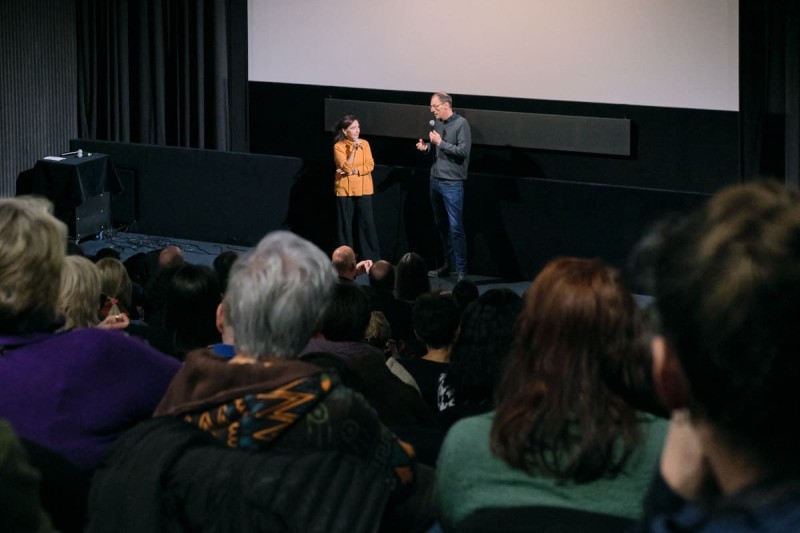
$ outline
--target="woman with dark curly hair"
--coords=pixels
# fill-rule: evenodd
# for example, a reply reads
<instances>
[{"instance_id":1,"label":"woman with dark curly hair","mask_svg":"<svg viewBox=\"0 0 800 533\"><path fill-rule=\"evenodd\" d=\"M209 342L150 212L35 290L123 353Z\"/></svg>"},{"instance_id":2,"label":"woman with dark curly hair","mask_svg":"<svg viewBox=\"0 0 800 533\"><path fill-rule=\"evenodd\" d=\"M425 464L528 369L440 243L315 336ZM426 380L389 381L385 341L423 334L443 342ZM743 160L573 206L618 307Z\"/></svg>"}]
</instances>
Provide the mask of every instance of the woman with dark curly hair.
<instances>
[{"instance_id":1,"label":"woman with dark curly hair","mask_svg":"<svg viewBox=\"0 0 800 533\"><path fill-rule=\"evenodd\" d=\"M640 501L657 464L668 423L634 409L612 390L607 375L619 376L616 367L640 364L637 309L633 297L622 284L620 273L599 260L564 258L549 263L533 282L526 295L522 313L517 322L510 354L496 393L496 411L458 421L449 431L439 458L437 472L437 492L443 524L454 526L480 508L548 506L594 512L633 520L641 515Z\"/></svg>"}]
</instances>

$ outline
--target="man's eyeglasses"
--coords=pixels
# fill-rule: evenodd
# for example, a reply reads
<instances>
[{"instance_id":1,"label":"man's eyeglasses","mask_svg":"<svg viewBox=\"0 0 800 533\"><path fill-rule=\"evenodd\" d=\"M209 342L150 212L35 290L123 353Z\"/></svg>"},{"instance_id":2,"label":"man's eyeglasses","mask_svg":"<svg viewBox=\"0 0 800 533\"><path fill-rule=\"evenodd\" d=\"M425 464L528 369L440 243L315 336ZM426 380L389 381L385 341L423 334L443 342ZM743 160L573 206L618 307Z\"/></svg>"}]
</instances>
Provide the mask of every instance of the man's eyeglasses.
<instances>
[{"instance_id":1,"label":"man's eyeglasses","mask_svg":"<svg viewBox=\"0 0 800 533\"><path fill-rule=\"evenodd\" d=\"M440 102L441 103L436 104L432 104L430 105L430 109L437 109L444 104Z\"/></svg>"}]
</instances>

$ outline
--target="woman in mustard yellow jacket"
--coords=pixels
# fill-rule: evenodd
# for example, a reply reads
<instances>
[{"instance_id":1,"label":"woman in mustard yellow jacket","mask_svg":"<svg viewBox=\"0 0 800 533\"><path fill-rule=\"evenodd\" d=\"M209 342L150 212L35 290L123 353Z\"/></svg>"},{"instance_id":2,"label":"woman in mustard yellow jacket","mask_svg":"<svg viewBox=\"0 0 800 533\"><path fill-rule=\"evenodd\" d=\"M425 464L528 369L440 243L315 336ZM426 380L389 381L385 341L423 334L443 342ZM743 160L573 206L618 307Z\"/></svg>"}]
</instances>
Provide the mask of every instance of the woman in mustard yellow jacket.
<instances>
[{"instance_id":1,"label":"woman in mustard yellow jacket","mask_svg":"<svg viewBox=\"0 0 800 533\"><path fill-rule=\"evenodd\" d=\"M373 184L371 173L374 168L374 162L369 143L360 138L360 123L353 115L346 115L339 120L334 128L334 160L336 168L334 187L337 205L337 246L346 245L357 250L361 258L375 260L381 259L378 239L373 216L372 204ZM353 231L354 221L358 235L358 247L354 246Z\"/></svg>"}]
</instances>

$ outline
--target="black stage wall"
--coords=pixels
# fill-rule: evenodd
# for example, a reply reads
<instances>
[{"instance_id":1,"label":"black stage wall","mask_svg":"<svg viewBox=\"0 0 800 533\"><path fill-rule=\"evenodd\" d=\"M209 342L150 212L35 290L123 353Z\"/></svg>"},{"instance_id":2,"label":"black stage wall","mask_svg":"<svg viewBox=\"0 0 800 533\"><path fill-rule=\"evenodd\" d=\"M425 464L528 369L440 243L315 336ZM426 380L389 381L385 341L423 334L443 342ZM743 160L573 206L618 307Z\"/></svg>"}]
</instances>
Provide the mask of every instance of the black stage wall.
<instances>
[{"instance_id":1,"label":"black stage wall","mask_svg":"<svg viewBox=\"0 0 800 533\"><path fill-rule=\"evenodd\" d=\"M630 155L611 155L518 147L520 132L509 126L508 145L493 140L491 145L474 143L466 194L465 218L471 273L527 281L551 258L564 255L598 257L624 268L629 251L647 228L668 213L688 211L724 185L739 181L739 113L732 112L453 95L456 109L629 120ZM413 105L425 110L431 94L272 83L249 82L251 152L295 156L303 161L303 170L294 186L291 228L329 250L334 246L333 237L331 125L324 118L332 99L354 101L354 107L372 110L372 103ZM377 163L375 213L384 258L395 261L408 250L420 252L432 266L441 260L428 201L428 159L414 150L415 137L424 135L431 115L409 108L420 120L417 135L401 139L384 133L408 129L408 124L383 123L396 115L373 113L361 124L363 137L369 140ZM484 128L502 134L502 122ZM531 130L531 138L542 137L542 132Z\"/></svg>"},{"instance_id":2,"label":"black stage wall","mask_svg":"<svg viewBox=\"0 0 800 533\"><path fill-rule=\"evenodd\" d=\"M112 200L112 219L138 233L241 245L252 245L268 232L286 226L289 213L289 199L292 186L302 167L302 161L297 158L125 143L72 139L69 144L72 151L81 148L85 151L109 154L122 179L125 192Z\"/></svg>"}]
</instances>

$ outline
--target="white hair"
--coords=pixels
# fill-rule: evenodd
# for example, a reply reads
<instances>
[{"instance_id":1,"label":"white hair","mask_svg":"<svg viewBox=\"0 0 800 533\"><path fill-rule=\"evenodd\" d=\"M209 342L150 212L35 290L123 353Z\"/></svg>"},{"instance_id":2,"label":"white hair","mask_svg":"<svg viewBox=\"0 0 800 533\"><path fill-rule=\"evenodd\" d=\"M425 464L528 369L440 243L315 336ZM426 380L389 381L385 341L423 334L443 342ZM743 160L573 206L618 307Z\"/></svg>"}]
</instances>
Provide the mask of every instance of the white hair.
<instances>
[{"instance_id":1,"label":"white hair","mask_svg":"<svg viewBox=\"0 0 800 533\"><path fill-rule=\"evenodd\" d=\"M329 302L336 282L336 275L329 258L315 245L288 231L276 231L265 236L253 251L238 259L232 267L223 307L225 323L233 329L236 352L259 359L271 356L286 358L293 358L301 351L315 331L321 316Z\"/></svg>"}]
</instances>

